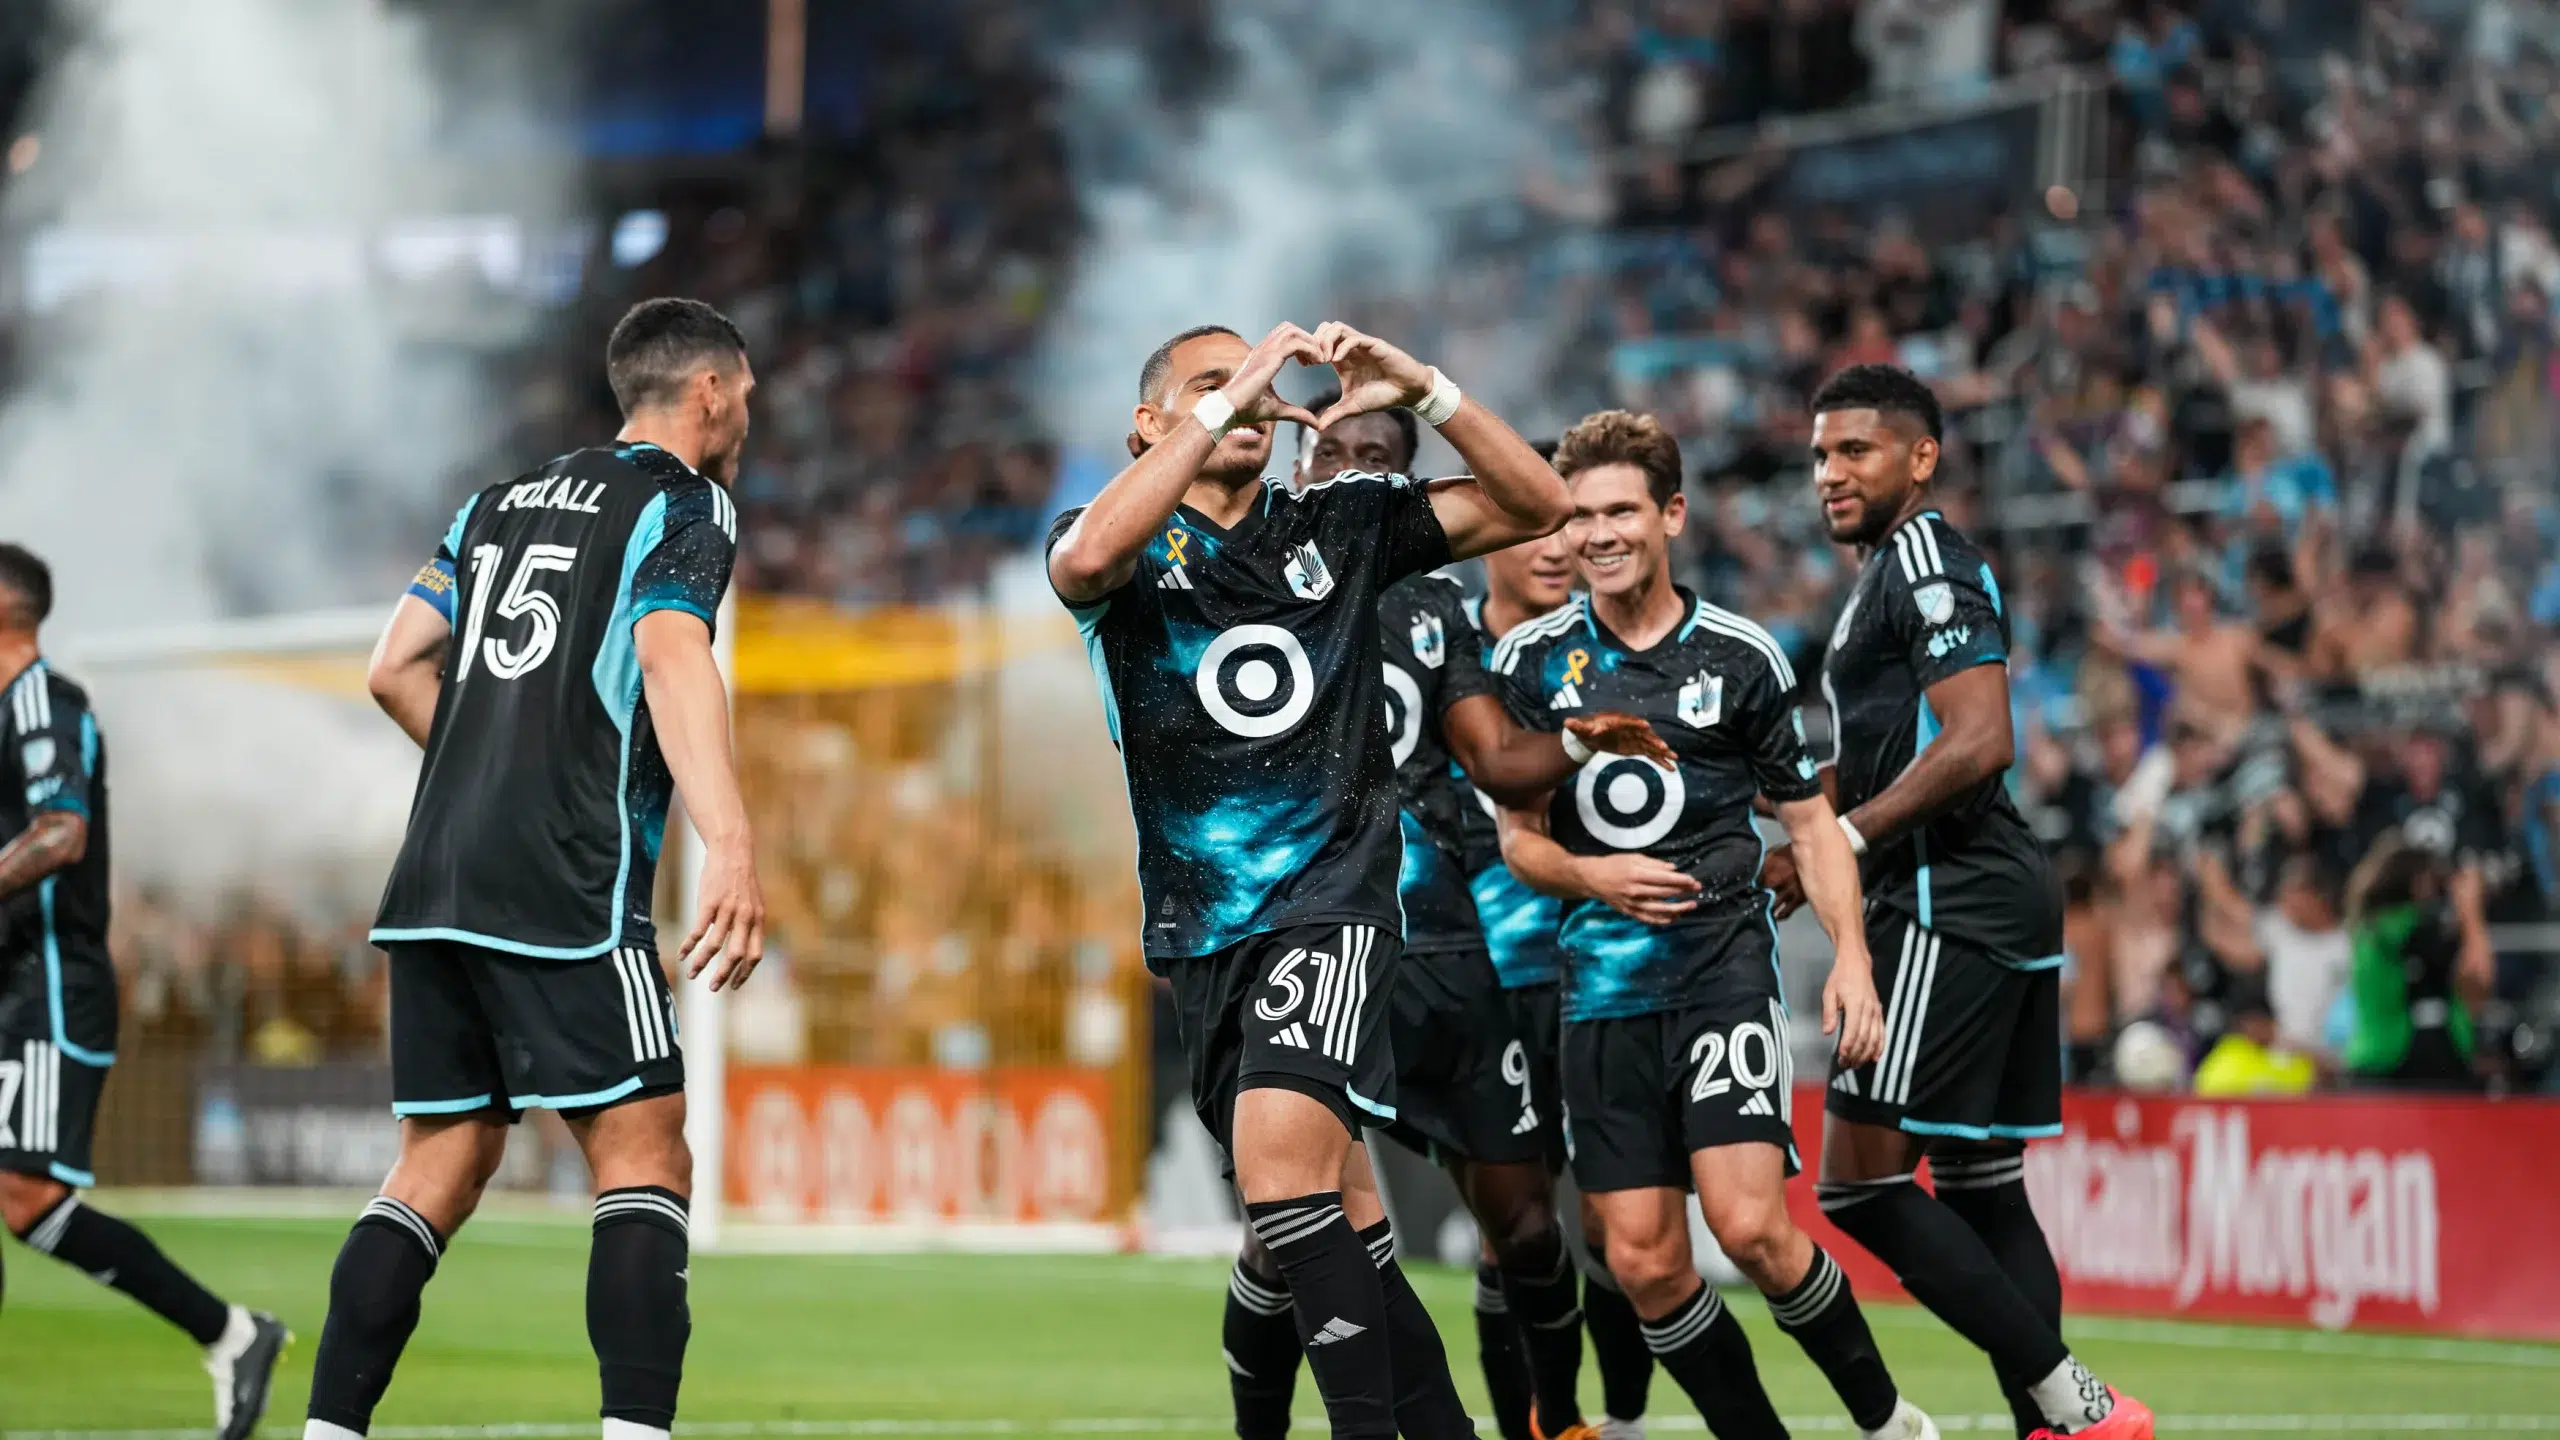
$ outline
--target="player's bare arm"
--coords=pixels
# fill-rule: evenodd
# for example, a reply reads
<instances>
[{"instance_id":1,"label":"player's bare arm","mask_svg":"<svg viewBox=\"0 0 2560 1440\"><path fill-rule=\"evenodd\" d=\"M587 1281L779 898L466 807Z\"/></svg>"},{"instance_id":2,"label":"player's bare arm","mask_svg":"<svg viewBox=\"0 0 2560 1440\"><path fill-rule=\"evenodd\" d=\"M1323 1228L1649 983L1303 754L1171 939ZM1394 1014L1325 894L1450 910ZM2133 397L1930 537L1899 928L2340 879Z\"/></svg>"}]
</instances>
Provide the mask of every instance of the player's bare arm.
<instances>
[{"instance_id":1,"label":"player's bare arm","mask_svg":"<svg viewBox=\"0 0 2560 1440\"><path fill-rule=\"evenodd\" d=\"M1051 584L1064 599L1077 604L1098 600L1128 581L1146 544L1169 520L1224 437L1225 425L1214 432L1195 412L1201 402L1216 393L1233 409L1232 424L1263 426L1281 419L1312 426L1316 417L1277 396L1271 385L1286 362L1317 363L1316 341L1296 324L1283 322L1252 347L1232 369L1215 365L1174 379L1167 396L1135 407L1135 458L1093 500L1048 554Z\"/></svg>"},{"instance_id":2,"label":"player's bare arm","mask_svg":"<svg viewBox=\"0 0 2560 1440\"><path fill-rule=\"evenodd\" d=\"M368 660L367 687L379 706L422 749L427 742L439 694L443 666L451 635L450 621L433 606L413 595L402 596Z\"/></svg>"},{"instance_id":3,"label":"player's bare arm","mask_svg":"<svg viewBox=\"0 0 2560 1440\"><path fill-rule=\"evenodd\" d=\"M1563 784L1578 768L1560 735L1528 730L1512 721L1499 700L1489 694L1470 696L1451 706L1442 716L1443 732L1451 753L1476 787L1499 803L1529 803ZM1592 751L1643 758L1667 770L1676 769L1676 758L1643 718L1619 712L1602 711L1566 719L1565 728Z\"/></svg>"},{"instance_id":4,"label":"player's bare arm","mask_svg":"<svg viewBox=\"0 0 2560 1440\"><path fill-rule=\"evenodd\" d=\"M710 969L713 990L743 985L762 957L764 905L755 871L752 834L733 766L727 696L712 649L710 630L698 616L670 608L645 614L634 626L635 646L652 721L684 809L704 841L705 859L697 900L697 918L678 955L688 978Z\"/></svg>"},{"instance_id":5,"label":"player's bare arm","mask_svg":"<svg viewBox=\"0 0 2560 1440\"><path fill-rule=\"evenodd\" d=\"M1891 784L1845 817L1870 847L1881 845L1923 824L1984 782L2002 775L2015 757L2006 665L1994 663L1975 666L1943 679L1925 691L1929 705L1944 725L1940 733ZM1782 919L1806 902L1800 858L1792 844L1774 849L1764 861L1762 883L1777 896L1777 913Z\"/></svg>"},{"instance_id":6,"label":"player's bare arm","mask_svg":"<svg viewBox=\"0 0 2560 1440\"><path fill-rule=\"evenodd\" d=\"M0 848L0 896L10 896L37 884L46 877L79 862L87 853L88 825L84 817L66 810L39 810L26 829Z\"/></svg>"},{"instance_id":7,"label":"player's bare arm","mask_svg":"<svg viewBox=\"0 0 2560 1440\"><path fill-rule=\"evenodd\" d=\"M1600 856L1575 856L1552 838L1547 817L1548 796L1541 795L1528 807L1497 806L1497 826L1504 863L1524 885L1560 899L1595 899L1639 922L1654 925L1671 925L1695 907L1699 882L1669 862L1633 851Z\"/></svg>"},{"instance_id":8,"label":"player's bare arm","mask_svg":"<svg viewBox=\"0 0 2560 1440\"><path fill-rule=\"evenodd\" d=\"M1840 1063L1852 1067L1868 1064L1883 1052L1884 1022L1866 942L1861 889L1855 856L1828 797L1819 793L1805 799L1778 803L1774 810L1790 836L1792 855L1802 889L1835 948L1835 962L1823 993L1823 1031L1834 1036Z\"/></svg>"},{"instance_id":9,"label":"player's bare arm","mask_svg":"<svg viewBox=\"0 0 2560 1440\"><path fill-rule=\"evenodd\" d=\"M1449 541L1453 558L1465 559L1555 533L1571 515L1570 492L1550 464L1506 423L1471 397L1461 396L1454 412L1436 421L1434 426L1467 465L1468 477L1432 482L1427 494ZM1338 322L1327 322L1316 331L1315 342L1340 381L1341 399L1314 421L1318 430L1348 417L1403 405L1430 419L1428 405L1441 378L1436 370L1390 344Z\"/></svg>"}]
</instances>

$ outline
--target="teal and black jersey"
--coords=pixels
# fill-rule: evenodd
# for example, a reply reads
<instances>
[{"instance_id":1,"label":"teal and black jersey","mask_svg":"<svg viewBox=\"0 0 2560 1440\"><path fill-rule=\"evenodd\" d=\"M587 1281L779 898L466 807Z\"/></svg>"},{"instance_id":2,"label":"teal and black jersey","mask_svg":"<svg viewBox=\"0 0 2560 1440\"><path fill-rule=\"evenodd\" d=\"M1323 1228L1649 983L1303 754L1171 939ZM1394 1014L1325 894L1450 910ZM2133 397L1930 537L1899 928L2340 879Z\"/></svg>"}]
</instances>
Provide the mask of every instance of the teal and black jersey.
<instances>
[{"instance_id":1,"label":"teal and black jersey","mask_svg":"<svg viewBox=\"0 0 2560 1440\"><path fill-rule=\"evenodd\" d=\"M1983 555L1940 515L1930 510L1897 525L1864 564L1832 634L1820 685L1832 712L1838 808L1845 814L1887 788L1934 739L1939 726L1926 698L1929 687L1973 667L2006 664L2010 634L1997 580ZM2020 966L2058 965L2061 949L2061 894L2043 848L2007 792L2003 777L1994 775L1912 832L1874 845L1861 864L1866 898Z\"/></svg>"},{"instance_id":2,"label":"teal and black jersey","mask_svg":"<svg viewBox=\"0 0 2560 1440\"><path fill-rule=\"evenodd\" d=\"M410 591L443 613L454 629L405 837L371 934L376 942L452 940L537 958L580 959L655 943L651 912L655 869L673 787L643 694L633 629L645 615L672 608L713 623L735 559L736 511L726 491L652 444L582 449L468 500Z\"/></svg>"},{"instance_id":3,"label":"teal and black jersey","mask_svg":"<svg viewBox=\"0 0 2560 1440\"><path fill-rule=\"evenodd\" d=\"M9 955L34 956L56 965L64 954L104 960L111 908L108 881L110 838L106 750L86 691L39 657L8 684L6 715L0 717L0 750L5 750L6 786L0 788L0 840L24 833L42 813L57 811L82 816L87 827L83 858L49 875L6 901L8 946L0 961L4 969Z\"/></svg>"},{"instance_id":4,"label":"teal and black jersey","mask_svg":"<svg viewBox=\"0 0 2560 1440\"><path fill-rule=\"evenodd\" d=\"M1505 990L1552 984L1563 970L1557 937L1562 918L1562 901L1528 888L1503 866L1492 801L1462 778L1457 782L1466 799L1461 808L1461 852L1478 920L1499 981ZM1483 631L1482 600L1470 599L1465 604L1471 642L1479 646L1488 661L1494 648L1494 640Z\"/></svg>"},{"instance_id":5,"label":"teal and black jersey","mask_svg":"<svg viewBox=\"0 0 2560 1440\"><path fill-rule=\"evenodd\" d=\"M1484 943L1463 863L1463 816L1476 803L1446 745L1441 717L1462 699L1492 693L1458 582L1439 575L1420 575L1390 586L1379 607L1386 717L1400 800L1403 847L1398 887L1405 917L1406 954L1481 949Z\"/></svg>"},{"instance_id":6,"label":"teal and black jersey","mask_svg":"<svg viewBox=\"0 0 2560 1440\"><path fill-rule=\"evenodd\" d=\"M1776 955L1769 894L1757 880L1764 848L1752 818L1755 795L1786 803L1819 794L1818 771L1806 752L1794 674L1781 647L1758 625L1682 592L1689 615L1673 633L1646 650L1631 650L1598 621L1587 595L1504 636L1491 663L1509 710L1526 727L1553 732L1569 714L1607 709L1645 718L1679 758L1674 773L1635 757L1598 754L1550 799L1550 834L1566 850L1587 856L1632 851L1662 858L1701 884L1697 905L1679 924L1654 928L1588 899L1567 904L1559 938L1566 962L1564 1019L1603 1019L1720 1002L1737 982L1765 995Z\"/></svg>"},{"instance_id":7,"label":"teal and black jersey","mask_svg":"<svg viewBox=\"0 0 2560 1440\"><path fill-rule=\"evenodd\" d=\"M1282 926L1354 921L1402 933L1397 884L1402 845L1380 646L1379 601L1392 583L1450 560L1448 541L1419 481L1350 471L1297 492L1274 480L1231 530L1183 506L1147 544L1129 581L1091 604L1072 604L1125 768L1137 838L1144 950L1151 964L1210 953ZM1069 511L1051 530L1053 548L1080 512Z\"/></svg>"}]
</instances>

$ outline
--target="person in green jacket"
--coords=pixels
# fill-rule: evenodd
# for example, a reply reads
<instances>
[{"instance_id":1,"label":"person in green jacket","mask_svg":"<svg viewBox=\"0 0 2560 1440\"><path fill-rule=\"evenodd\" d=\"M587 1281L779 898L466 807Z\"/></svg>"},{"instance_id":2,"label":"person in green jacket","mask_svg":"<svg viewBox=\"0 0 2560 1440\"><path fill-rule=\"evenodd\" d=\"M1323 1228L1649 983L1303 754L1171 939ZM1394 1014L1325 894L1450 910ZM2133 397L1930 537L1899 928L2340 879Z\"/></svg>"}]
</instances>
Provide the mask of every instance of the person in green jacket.
<instances>
[{"instance_id":1,"label":"person in green jacket","mask_svg":"<svg viewBox=\"0 0 2560 1440\"><path fill-rule=\"evenodd\" d=\"M2377 842L2350 880L2349 907L2353 954L2349 983L2354 1022L2342 1058L2346 1071L2365 1083L2406 1088L2476 1089L2472 1006L2487 994L2495 962L2485 914L2485 884L2476 866L2454 867L2394 833Z\"/></svg>"}]
</instances>

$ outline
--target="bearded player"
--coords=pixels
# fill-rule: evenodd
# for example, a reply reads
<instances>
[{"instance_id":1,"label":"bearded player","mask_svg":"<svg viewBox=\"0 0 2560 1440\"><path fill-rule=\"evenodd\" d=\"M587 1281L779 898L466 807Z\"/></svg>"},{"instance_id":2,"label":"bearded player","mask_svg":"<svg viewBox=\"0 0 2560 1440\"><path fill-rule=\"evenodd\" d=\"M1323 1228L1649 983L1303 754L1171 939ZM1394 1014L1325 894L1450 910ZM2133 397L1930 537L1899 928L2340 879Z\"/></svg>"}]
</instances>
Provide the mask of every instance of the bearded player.
<instances>
[{"instance_id":1,"label":"bearded player","mask_svg":"<svg viewBox=\"0 0 2560 1440\"><path fill-rule=\"evenodd\" d=\"M1943 417L1933 392L1904 369L1862 364L1833 375L1812 400L1815 484L1831 539L1868 552L1825 657L1821 686L1835 718L1829 782L1839 809L1837 831L1860 856L1868 903L1864 931L1888 1005L1882 1054L1862 1061L1843 1053L1832 1064L1819 1192L1825 1216L1891 1267L1913 1296L1989 1355L2022 1434L2149 1440L2151 1412L2097 1380L2062 1341L2059 1272L2027 1199L2024 1141L2060 1132L2062 899L2042 848L2002 784L2014 752L2007 675L2009 620L1985 557L1933 507ZM1805 894L1795 849L1773 850L1762 877L1788 912ZM1922 1158L1930 1161L1935 1196L1915 1183Z\"/></svg>"},{"instance_id":2,"label":"bearded player","mask_svg":"<svg viewBox=\"0 0 2560 1440\"><path fill-rule=\"evenodd\" d=\"M1196 1112L1231 1157L1251 1227L1285 1278L1298 1331L1336 1436L1471 1436L1437 1333L1400 1269L1358 1130L1396 1118L1396 1065L1387 1025L1402 937L1397 881L1402 849L1392 758L1384 731L1377 602L1396 580L1555 530L1567 514L1562 481L1509 427L1440 374L1385 342L1332 322L1312 334L1283 323L1252 347L1224 327L1198 327L1164 342L1141 369L1130 464L1087 506L1059 518L1047 550L1050 581L1082 629L1132 793L1148 963L1172 984ZM1264 475L1276 419L1317 427L1396 406L1410 408L1454 447L1472 478L1431 483L1350 470L1299 491ZM1272 382L1289 361L1333 367L1343 397L1321 417L1278 398Z\"/></svg>"}]
</instances>

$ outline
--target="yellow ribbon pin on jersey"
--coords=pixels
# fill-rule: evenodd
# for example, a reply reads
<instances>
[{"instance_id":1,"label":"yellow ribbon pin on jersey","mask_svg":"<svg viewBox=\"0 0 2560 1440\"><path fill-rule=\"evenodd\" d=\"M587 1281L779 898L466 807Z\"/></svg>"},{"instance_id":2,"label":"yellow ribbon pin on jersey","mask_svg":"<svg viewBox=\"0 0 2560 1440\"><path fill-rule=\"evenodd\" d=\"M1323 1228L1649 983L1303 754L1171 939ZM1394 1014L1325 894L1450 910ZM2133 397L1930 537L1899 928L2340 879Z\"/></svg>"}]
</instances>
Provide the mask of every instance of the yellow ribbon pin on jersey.
<instances>
[{"instance_id":1,"label":"yellow ribbon pin on jersey","mask_svg":"<svg viewBox=\"0 0 2560 1440\"><path fill-rule=\"evenodd\" d=\"M1185 529L1176 527L1166 531L1167 553L1168 564L1182 565L1188 562L1185 552L1191 534Z\"/></svg>"},{"instance_id":2,"label":"yellow ribbon pin on jersey","mask_svg":"<svg viewBox=\"0 0 2560 1440\"><path fill-rule=\"evenodd\" d=\"M1576 648L1566 654L1566 683L1578 685L1582 682L1585 670L1591 658L1587 650Z\"/></svg>"}]
</instances>

